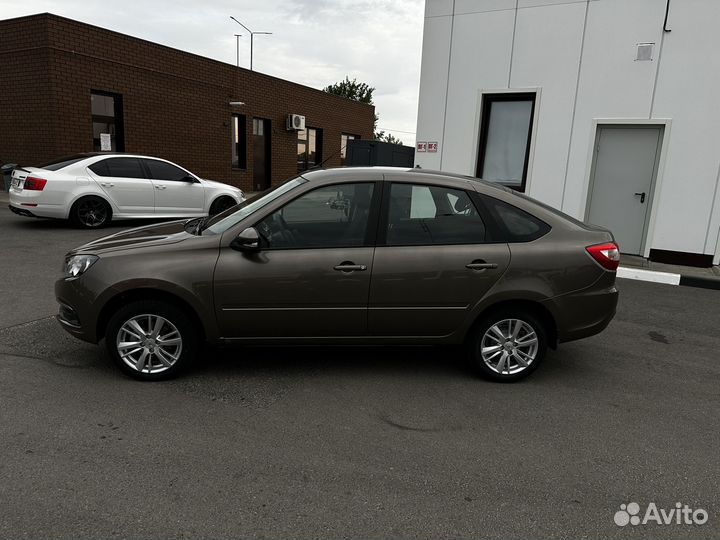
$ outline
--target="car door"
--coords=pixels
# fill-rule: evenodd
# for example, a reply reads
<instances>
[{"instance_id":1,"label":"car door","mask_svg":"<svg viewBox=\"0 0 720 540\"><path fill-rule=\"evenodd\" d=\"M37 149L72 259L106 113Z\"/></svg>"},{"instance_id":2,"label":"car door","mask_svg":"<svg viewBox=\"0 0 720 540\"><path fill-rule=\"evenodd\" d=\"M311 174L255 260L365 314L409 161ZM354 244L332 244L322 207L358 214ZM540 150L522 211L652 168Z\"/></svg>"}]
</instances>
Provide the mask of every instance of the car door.
<instances>
[{"instance_id":1,"label":"car door","mask_svg":"<svg viewBox=\"0 0 720 540\"><path fill-rule=\"evenodd\" d=\"M510 260L510 252L506 243L492 243L483 219L466 190L430 185L387 182L374 260L369 302L369 334L377 336L423 336L428 337L449 335L461 327L472 308L502 275Z\"/></svg>"},{"instance_id":2,"label":"car door","mask_svg":"<svg viewBox=\"0 0 720 540\"><path fill-rule=\"evenodd\" d=\"M154 190L151 181L147 178L139 159L134 157L112 157L97 162L88 166L94 180L101 188L120 213L125 215L148 216L154 216Z\"/></svg>"},{"instance_id":3,"label":"car door","mask_svg":"<svg viewBox=\"0 0 720 540\"><path fill-rule=\"evenodd\" d=\"M214 285L215 308L222 335L229 338L298 337L324 338L362 336L367 333L367 305L373 261L373 242L377 221L377 213L380 191L375 182L358 182L318 187L304 193L255 223L261 239L261 251L257 253L238 252L228 246L222 247L215 272Z\"/></svg>"},{"instance_id":4,"label":"car door","mask_svg":"<svg viewBox=\"0 0 720 540\"><path fill-rule=\"evenodd\" d=\"M204 186L193 176L183 169L171 163L159 159L142 159L155 190L155 212L159 217L186 216L200 215L204 213L205 199Z\"/></svg>"}]
</instances>

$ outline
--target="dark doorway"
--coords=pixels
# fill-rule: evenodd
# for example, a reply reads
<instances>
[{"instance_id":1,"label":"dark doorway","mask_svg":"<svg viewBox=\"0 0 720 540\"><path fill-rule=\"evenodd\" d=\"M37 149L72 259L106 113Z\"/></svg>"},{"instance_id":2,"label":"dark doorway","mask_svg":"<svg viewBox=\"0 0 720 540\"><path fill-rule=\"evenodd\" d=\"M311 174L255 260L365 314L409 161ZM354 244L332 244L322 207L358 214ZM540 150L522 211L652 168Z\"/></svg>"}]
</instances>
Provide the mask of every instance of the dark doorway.
<instances>
[{"instance_id":1,"label":"dark doorway","mask_svg":"<svg viewBox=\"0 0 720 540\"><path fill-rule=\"evenodd\" d=\"M256 191L262 191L269 188L271 183L271 122L267 119L253 118L253 189Z\"/></svg>"},{"instance_id":2,"label":"dark doorway","mask_svg":"<svg viewBox=\"0 0 720 540\"><path fill-rule=\"evenodd\" d=\"M116 151L121 152L125 151L124 142L123 109L122 95L113 93L93 90L91 94L91 109L93 133L93 151Z\"/></svg>"}]
</instances>

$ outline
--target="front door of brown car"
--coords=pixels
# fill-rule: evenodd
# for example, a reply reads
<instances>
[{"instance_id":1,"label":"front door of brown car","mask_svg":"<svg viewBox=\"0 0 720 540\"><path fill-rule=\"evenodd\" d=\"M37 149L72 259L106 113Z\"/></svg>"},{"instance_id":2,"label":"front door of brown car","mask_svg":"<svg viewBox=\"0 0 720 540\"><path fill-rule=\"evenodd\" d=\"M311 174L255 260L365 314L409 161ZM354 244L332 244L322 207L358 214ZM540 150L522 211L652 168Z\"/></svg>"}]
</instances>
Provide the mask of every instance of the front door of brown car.
<instances>
[{"instance_id":1,"label":"front door of brown car","mask_svg":"<svg viewBox=\"0 0 720 540\"><path fill-rule=\"evenodd\" d=\"M229 247L222 247L215 273L214 284L215 307L221 332L225 338L312 337L363 336L367 331L367 305L374 249L368 239L373 235L367 230L376 228L377 212L371 212L371 205L377 207L379 192L373 182L326 186L307 192L255 224L261 239L261 251L254 253L236 251Z\"/></svg>"},{"instance_id":2,"label":"front door of brown car","mask_svg":"<svg viewBox=\"0 0 720 540\"><path fill-rule=\"evenodd\" d=\"M465 191L433 186L392 183L380 223L380 241L375 253L369 304L369 334L380 336L423 336L428 337L449 335L462 326L472 308L500 278L510 261L510 252L506 243L491 243L485 223Z\"/></svg>"}]
</instances>

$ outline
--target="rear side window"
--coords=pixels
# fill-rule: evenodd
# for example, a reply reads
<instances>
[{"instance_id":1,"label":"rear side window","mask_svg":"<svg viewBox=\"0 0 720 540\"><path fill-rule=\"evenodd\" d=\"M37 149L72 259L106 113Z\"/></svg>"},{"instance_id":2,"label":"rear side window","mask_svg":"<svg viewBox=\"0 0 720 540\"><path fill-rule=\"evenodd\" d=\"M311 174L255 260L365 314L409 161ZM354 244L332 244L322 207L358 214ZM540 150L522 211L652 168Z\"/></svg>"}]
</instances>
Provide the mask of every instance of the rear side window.
<instances>
[{"instance_id":1,"label":"rear side window","mask_svg":"<svg viewBox=\"0 0 720 540\"><path fill-rule=\"evenodd\" d=\"M507 242L529 242L537 239L547 234L550 230L550 226L541 220L519 208L494 198L487 196L481 196L483 203L487 206L489 211L495 219L501 229L501 234L505 237Z\"/></svg>"},{"instance_id":2,"label":"rear side window","mask_svg":"<svg viewBox=\"0 0 720 540\"><path fill-rule=\"evenodd\" d=\"M145 178L139 159L122 157L123 158L110 158L94 164L89 167L93 172L101 176L121 178Z\"/></svg>"},{"instance_id":3,"label":"rear side window","mask_svg":"<svg viewBox=\"0 0 720 540\"><path fill-rule=\"evenodd\" d=\"M181 181L190 176L187 172L172 164L166 162L155 160L144 160L144 162L148 168L152 179L168 181Z\"/></svg>"},{"instance_id":4,"label":"rear side window","mask_svg":"<svg viewBox=\"0 0 720 540\"><path fill-rule=\"evenodd\" d=\"M397 183L391 186L388 204L388 216L386 238L386 244L395 246L420 245L443 245L484 243L486 239L486 229L484 223L467 193L465 191L436 186L401 184Z\"/></svg>"}]
</instances>

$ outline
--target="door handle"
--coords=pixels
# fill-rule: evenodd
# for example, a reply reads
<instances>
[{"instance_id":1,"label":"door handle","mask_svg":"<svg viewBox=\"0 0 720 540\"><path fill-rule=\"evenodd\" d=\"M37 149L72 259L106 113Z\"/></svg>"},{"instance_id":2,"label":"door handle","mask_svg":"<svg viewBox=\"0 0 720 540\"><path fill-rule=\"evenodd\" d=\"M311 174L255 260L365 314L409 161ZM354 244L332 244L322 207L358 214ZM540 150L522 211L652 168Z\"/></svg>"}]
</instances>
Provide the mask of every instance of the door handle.
<instances>
[{"instance_id":1,"label":"door handle","mask_svg":"<svg viewBox=\"0 0 720 540\"><path fill-rule=\"evenodd\" d=\"M499 266L495 263L489 263L482 261L474 261L471 263L466 265L465 267L472 270L496 269Z\"/></svg>"},{"instance_id":2,"label":"door handle","mask_svg":"<svg viewBox=\"0 0 720 540\"><path fill-rule=\"evenodd\" d=\"M636 192L635 194L634 192L634 196L640 196L640 201L642 205L645 201L646 194L645 192L641 192L641 193Z\"/></svg>"},{"instance_id":3,"label":"door handle","mask_svg":"<svg viewBox=\"0 0 720 540\"><path fill-rule=\"evenodd\" d=\"M156 185L155 188L158 189L162 190L166 189L167 186L163 185Z\"/></svg>"},{"instance_id":4,"label":"door handle","mask_svg":"<svg viewBox=\"0 0 720 540\"><path fill-rule=\"evenodd\" d=\"M355 271L366 271L368 266L364 265L358 265L348 261L345 261L333 267L334 270L348 273Z\"/></svg>"},{"instance_id":5,"label":"door handle","mask_svg":"<svg viewBox=\"0 0 720 540\"><path fill-rule=\"evenodd\" d=\"M114 183L103 182L102 181L101 186L106 187L114 187Z\"/></svg>"}]
</instances>

